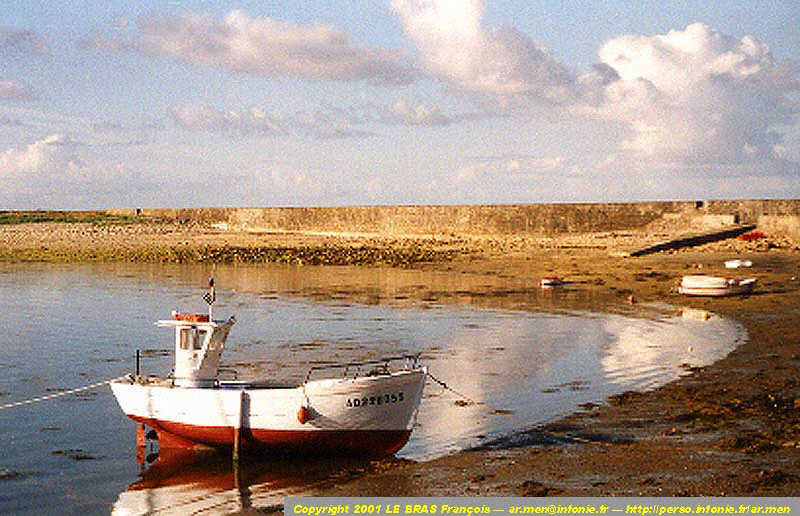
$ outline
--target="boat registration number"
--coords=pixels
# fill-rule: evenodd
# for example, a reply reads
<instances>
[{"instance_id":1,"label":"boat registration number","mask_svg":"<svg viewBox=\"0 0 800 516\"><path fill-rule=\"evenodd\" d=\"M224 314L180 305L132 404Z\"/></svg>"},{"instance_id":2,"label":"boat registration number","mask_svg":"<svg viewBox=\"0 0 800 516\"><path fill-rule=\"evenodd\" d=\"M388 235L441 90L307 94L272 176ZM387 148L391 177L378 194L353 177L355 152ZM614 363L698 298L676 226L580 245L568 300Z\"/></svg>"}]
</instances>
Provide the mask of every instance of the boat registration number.
<instances>
[{"instance_id":1,"label":"boat registration number","mask_svg":"<svg viewBox=\"0 0 800 516\"><path fill-rule=\"evenodd\" d=\"M346 404L348 408L390 404L398 403L404 401L404 393L399 391L398 392L382 394L374 396L355 398L348 398Z\"/></svg>"}]
</instances>

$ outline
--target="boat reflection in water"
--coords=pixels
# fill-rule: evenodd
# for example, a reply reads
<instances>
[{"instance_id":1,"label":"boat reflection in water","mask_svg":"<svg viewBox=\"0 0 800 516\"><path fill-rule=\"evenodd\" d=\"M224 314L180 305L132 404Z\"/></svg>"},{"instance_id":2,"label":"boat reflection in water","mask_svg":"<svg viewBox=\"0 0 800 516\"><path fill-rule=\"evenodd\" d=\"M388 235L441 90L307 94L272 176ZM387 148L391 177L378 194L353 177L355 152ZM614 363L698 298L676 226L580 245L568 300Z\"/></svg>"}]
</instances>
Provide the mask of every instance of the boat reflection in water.
<instances>
[{"instance_id":1,"label":"boat reflection in water","mask_svg":"<svg viewBox=\"0 0 800 516\"><path fill-rule=\"evenodd\" d=\"M306 489L327 481L349 479L376 466L379 462L356 458L333 458L317 457L307 461L285 456L246 455L237 463L233 461L229 450L211 448L190 450L185 448L159 445L158 441L137 439L137 461L141 468L139 479L132 483L119 496L113 507L112 514L121 515L148 514L225 514L256 507L260 510L281 506L286 495L302 493ZM140 425L140 436L144 433ZM385 461L398 460L389 458Z\"/></svg>"}]
</instances>

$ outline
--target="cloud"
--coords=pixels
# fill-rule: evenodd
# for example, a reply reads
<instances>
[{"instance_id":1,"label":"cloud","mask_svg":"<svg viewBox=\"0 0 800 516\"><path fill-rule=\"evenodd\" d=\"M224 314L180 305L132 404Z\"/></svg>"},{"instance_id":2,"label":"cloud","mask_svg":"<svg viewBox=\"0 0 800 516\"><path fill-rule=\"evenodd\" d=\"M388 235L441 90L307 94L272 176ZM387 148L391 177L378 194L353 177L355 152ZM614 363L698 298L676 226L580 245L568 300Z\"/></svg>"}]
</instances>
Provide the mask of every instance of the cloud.
<instances>
[{"instance_id":1,"label":"cloud","mask_svg":"<svg viewBox=\"0 0 800 516\"><path fill-rule=\"evenodd\" d=\"M373 132L364 128L371 124L377 124L435 127L453 123L455 119L442 114L438 108L421 102L411 104L401 98L388 105L365 104L359 107L347 108L330 108L296 113L289 116L278 116L256 107L245 109L222 110L208 105L197 105L187 104L171 107L169 113L174 122L180 127L188 130L221 133L231 137L275 135L289 135L319 139L329 139L372 136Z\"/></svg>"},{"instance_id":2,"label":"cloud","mask_svg":"<svg viewBox=\"0 0 800 516\"><path fill-rule=\"evenodd\" d=\"M0 115L0 127L4 126L9 127L23 127L28 124L17 118L12 118L7 115Z\"/></svg>"},{"instance_id":3,"label":"cloud","mask_svg":"<svg viewBox=\"0 0 800 516\"><path fill-rule=\"evenodd\" d=\"M586 73L575 73L554 58L548 49L513 27L490 26L484 19L485 0L390 0L390 7L418 52L419 67L400 51L357 45L345 34L328 25L298 25L233 10L221 19L198 13L140 19L135 40L96 37L88 45L114 51L132 51L259 76L344 81L362 80L383 85L404 85L419 79L424 72L441 81L446 93L473 100L489 116L503 114L544 123L588 123L607 131L597 137L617 166L670 170L761 170L763 174L797 175L798 167L786 157L796 156L782 131L798 121L796 68L775 62L767 44L752 36L732 37L701 23L656 35L628 35L611 38L598 49L598 62ZM279 116L258 108L219 109L208 105L182 105L169 109L173 121L183 129L220 133L230 137L276 135L300 136L321 139L371 136L377 124L438 127L459 122L468 117L444 113L434 104L400 99L388 104L341 108L311 108L306 112ZM489 175L500 172L519 176L566 168L563 162L544 160L537 164L530 159L508 161L506 169L495 163L463 168L463 173L474 177L484 167ZM583 164L598 171L601 166L586 159Z\"/></svg>"},{"instance_id":4,"label":"cloud","mask_svg":"<svg viewBox=\"0 0 800 516\"><path fill-rule=\"evenodd\" d=\"M224 111L216 109L208 105L182 105L171 108L169 112L173 120L181 127L192 130L201 130L215 132L225 132L241 134L251 134L255 133L264 134L283 133L281 122L258 108L254 108L244 111L238 111L230 110Z\"/></svg>"},{"instance_id":5,"label":"cloud","mask_svg":"<svg viewBox=\"0 0 800 516\"><path fill-rule=\"evenodd\" d=\"M0 100L28 101L37 99L38 97L32 88L26 83L12 79L0 79Z\"/></svg>"},{"instance_id":6,"label":"cloud","mask_svg":"<svg viewBox=\"0 0 800 516\"><path fill-rule=\"evenodd\" d=\"M6 54L14 52L23 53L39 54L43 55L49 53L49 44L46 38L32 31L8 29L0 29L0 51Z\"/></svg>"},{"instance_id":7,"label":"cloud","mask_svg":"<svg viewBox=\"0 0 800 516\"><path fill-rule=\"evenodd\" d=\"M71 140L66 135L55 133L20 148L13 148L0 152L0 181L5 186L0 193L0 204L13 209L85 207L93 201L108 199L108 203L119 203L121 199L130 199L131 192L140 191L149 187L138 175L120 163L87 162L77 151L81 145Z\"/></svg>"},{"instance_id":8,"label":"cloud","mask_svg":"<svg viewBox=\"0 0 800 516\"><path fill-rule=\"evenodd\" d=\"M569 158L557 155L529 155L513 154L475 157L466 160L460 165L435 180L431 195L431 201L438 203L481 203L494 204L535 202L572 201L578 200L582 192L575 188L577 182L585 180L586 176L575 173L575 163Z\"/></svg>"},{"instance_id":9,"label":"cloud","mask_svg":"<svg viewBox=\"0 0 800 516\"><path fill-rule=\"evenodd\" d=\"M554 59L547 48L534 42L526 35L511 27L488 27L481 24L485 6L484 0L391 0L391 10L400 17L405 33L415 43L428 70L452 86L465 91L511 98L521 96L547 103L563 103L572 96L575 80L571 73Z\"/></svg>"},{"instance_id":10,"label":"cloud","mask_svg":"<svg viewBox=\"0 0 800 516\"><path fill-rule=\"evenodd\" d=\"M386 107L380 115L381 120L385 123L392 124L398 124L412 126L423 126L427 127L448 125L453 122L453 119L442 114L438 108L421 103L411 104L402 99L398 99Z\"/></svg>"},{"instance_id":11,"label":"cloud","mask_svg":"<svg viewBox=\"0 0 800 516\"><path fill-rule=\"evenodd\" d=\"M339 110L325 111L318 110L296 114L292 117L289 123L295 133L322 140L330 139L353 138L361 138L374 135L369 131L355 126L352 119Z\"/></svg>"},{"instance_id":12,"label":"cloud","mask_svg":"<svg viewBox=\"0 0 800 516\"><path fill-rule=\"evenodd\" d=\"M476 181L487 181L491 182L513 180L535 180L544 175L565 175L570 164L570 160L562 156L506 155L508 156L491 156L472 159L458 167L453 176L454 184L470 184Z\"/></svg>"},{"instance_id":13,"label":"cloud","mask_svg":"<svg viewBox=\"0 0 800 516\"><path fill-rule=\"evenodd\" d=\"M256 107L240 110L220 110L208 105L181 105L170 108L169 114L178 126L188 130L212 132L225 134L231 137L275 135L289 135L312 138L320 140L370 136L369 132L358 128L353 124L365 121L349 115L340 109L324 111L320 110L299 113L286 117L278 117Z\"/></svg>"},{"instance_id":14,"label":"cloud","mask_svg":"<svg viewBox=\"0 0 800 516\"><path fill-rule=\"evenodd\" d=\"M616 37L606 42L598 51L599 62L587 74L574 74L552 57L548 50L514 28L486 26L482 20L485 8L484 0L391 0L391 9L400 19L407 36L416 44L426 69L452 88L471 94L485 109L506 112L512 107L518 116L547 116L557 121L569 116L575 124L588 117L624 125L627 133L614 150L634 162L644 160L660 164L768 163L771 169L787 169L776 162L785 160L786 151L779 127L796 124L800 104L791 96L800 89L794 68L776 63L767 44L748 34L738 40L701 23L655 36L632 35Z\"/></svg>"},{"instance_id":15,"label":"cloud","mask_svg":"<svg viewBox=\"0 0 800 516\"><path fill-rule=\"evenodd\" d=\"M7 58L21 57L27 55L45 55L49 53L49 47L47 39L32 31L9 29L0 29L0 56ZM0 77L0 100L26 101L38 100L38 96L32 87L23 81L17 79Z\"/></svg>"},{"instance_id":16,"label":"cloud","mask_svg":"<svg viewBox=\"0 0 800 516\"><path fill-rule=\"evenodd\" d=\"M408 58L399 51L355 45L346 35L327 25L302 26L269 18L252 18L243 11L233 10L220 21L207 14L187 13L172 17L151 17L140 20L141 38L134 42L99 36L86 40L85 45L106 50L143 52L163 56L198 65L225 69L257 76L350 81L362 80L381 85L407 84L417 79L418 73Z\"/></svg>"},{"instance_id":17,"label":"cloud","mask_svg":"<svg viewBox=\"0 0 800 516\"><path fill-rule=\"evenodd\" d=\"M60 134L53 134L31 144L22 150L10 149L0 154L0 174L7 178L24 178L33 174L38 174L53 168L58 164L69 164L63 158L63 147L66 141L64 136Z\"/></svg>"},{"instance_id":18,"label":"cloud","mask_svg":"<svg viewBox=\"0 0 800 516\"><path fill-rule=\"evenodd\" d=\"M96 35L79 40L79 45L81 48L94 49L112 52L125 52L146 53L146 48L140 41L128 41L112 37L108 37L101 34Z\"/></svg>"},{"instance_id":19,"label":"cloud","mask_svg":"<svg viewBox=\"0 0 800 516\"><path fill-rule=\"evenodd\" d=\"M766 44L751 36L745 36L739 40L721 33L703 24L697 23L685 28L654 36L622 36L606 42L597 53L601 63L593 72L581 78L588 105L576 105L576 111L586 115L623 122L629 126L630 134L620 145L620 150L657 161L693 164L704 163L729 163L782 159L782 136L777 130L778 126L797 122L798 104L790 100L790 94L800 89L791 69L775 62Z\"/></svg>"},{"instance_id":20,"label":"cloud","mask_svg":"<svg viewBox=\"0 0 800 516\"><path fill-rule=\"evenodd\" d=\"M130 147L147 145L162 140L160 134L164 128L164 123L160 121L129 121L125 123L114 122L106 120L98 120L91 123L90 127L91 131L85 133L84 136L87 146L108 150L113 147Z\"/></svg>"}]
</instances>

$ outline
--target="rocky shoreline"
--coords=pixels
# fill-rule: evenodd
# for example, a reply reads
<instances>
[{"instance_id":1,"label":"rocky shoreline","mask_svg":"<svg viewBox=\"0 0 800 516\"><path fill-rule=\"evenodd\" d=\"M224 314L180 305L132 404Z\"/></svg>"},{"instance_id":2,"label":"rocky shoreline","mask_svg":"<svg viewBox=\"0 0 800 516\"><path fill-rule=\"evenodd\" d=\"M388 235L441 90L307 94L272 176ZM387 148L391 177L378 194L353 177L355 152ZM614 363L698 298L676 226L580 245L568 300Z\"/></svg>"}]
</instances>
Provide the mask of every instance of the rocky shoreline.
<instances>
[{"instance_id":1,"label":"rocky shoreline","mask_svg":"<svg viewBox=\"0 0 800 516\"><path fill-rule=\"evenodd\" d=\"M0 225L0 261L82 262L93 261L338 264L399 267L501 278L561 276L588 293L588 305L661 302L707 310L738 320L748 331L749 340L724 359L651 392L622 394L561 420L515 436L506 443L422 463L388 460L316 489L313 494L344 496L475 496L800 496L800 301L800 251L793 242L771 236L750 242L732 239L634 258L611 257L614 250L635 248L676 233L675 228L645 228L640 231L540 237L391 237L352 235L229 232L204 226L160 222L147 224L104 224L73 222ZM723 276L748 274L759 279L752 295L720 299L679 297L672 291L678 277L697 272ZM486 282L468 293L491 305L502 306L517 301L512 292ZM754 266L745 272L725 269L723 262L735 258L751 260ZM441 302L454 302L465 293L444 291L436 293ZM407 302L419 301L431 293L411 293ZM350 295L359 298L357 287Z\"/></svg>"}]
</instances>

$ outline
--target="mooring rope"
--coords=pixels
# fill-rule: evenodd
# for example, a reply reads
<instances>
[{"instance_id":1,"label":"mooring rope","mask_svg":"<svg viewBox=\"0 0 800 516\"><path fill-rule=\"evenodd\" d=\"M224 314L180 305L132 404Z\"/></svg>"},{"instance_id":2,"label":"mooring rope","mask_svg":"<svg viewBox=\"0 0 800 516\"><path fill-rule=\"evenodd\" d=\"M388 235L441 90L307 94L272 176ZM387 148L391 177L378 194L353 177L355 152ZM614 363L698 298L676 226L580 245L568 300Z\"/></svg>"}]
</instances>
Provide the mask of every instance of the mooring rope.
<instances>
[{"instance_id":1,"label":"mooring rope","mask_svg":"<svg viewBox=\"0 0 800 516\"><path fill-rule=\"evenodd\" d=\"M21 401L14 402L2 405L0 405L0 410L3 410L19 406L48 400L80 392L97 388L128 376L128 375L121 376L106 380L82 387L58 392Z\"/></svg>"},{"instance_id":2,"label":"mooring rope","mask_svg":"<svg viewBox=\"0 0 800 516\"><path fill-rule=\"evenodd\" d=\"M445 382L437 378L429 372L427 374L430 379L452 393L472 404L484 406L489 410L492 415L501 415L528 430L544 431L542 424L534 424L517 417L507 410L499 409L492 406L485 402L475 400L468 396L452 388ZM591 442L581 437L574 436L569 436L569 438L579 442Z\"/></svg>"},{"instance_id":3,"label":"mooring rope","mask_svg":"<svg viewBox=\"0 0 800 516\"><path fill-rule=\"evenodd\" d=\"M462 393L448 386L448 384L443 381L439 379L429 372L427 374L430 379L441 386L445 389L453 393L462 398L470 403L477 405L482 405L486 406L491 409L488 405L484 402L477 401Z\"/></svg>"}]
</instances>

